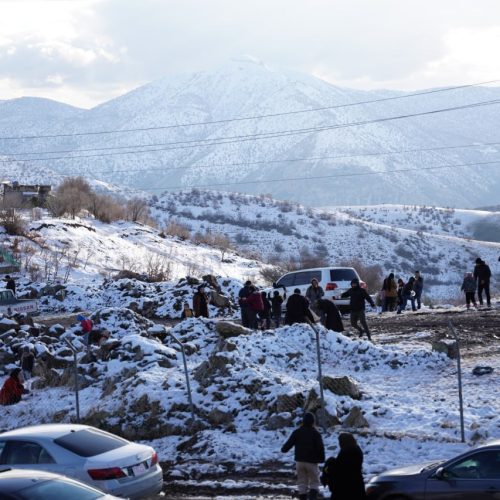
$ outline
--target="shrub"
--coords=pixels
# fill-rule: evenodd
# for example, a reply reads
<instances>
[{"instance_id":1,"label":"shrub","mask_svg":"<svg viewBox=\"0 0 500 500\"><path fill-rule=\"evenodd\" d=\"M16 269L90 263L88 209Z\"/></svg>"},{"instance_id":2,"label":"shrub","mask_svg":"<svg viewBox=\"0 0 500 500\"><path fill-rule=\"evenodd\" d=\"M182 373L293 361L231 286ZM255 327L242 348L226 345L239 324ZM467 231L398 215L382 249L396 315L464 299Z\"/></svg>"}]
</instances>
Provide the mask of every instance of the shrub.
<instances>
[{"instance_id":1,"label":"shrub","mask_svg":"<svg viewBox=\"0 0 500 500\"><path fill-rule=\"evenodd\" d=\"M364 281L367 285L367 289L370 293L380 289L382 284L383 278L383 271L380 265L377 264L373 265L366 265L358 259L353 259L351 260L345 260L341 261L340 266L351 267L355 268L359 275L362 281Z\"/></svg>"},{"instance_id":2,"label":"shrub","mask_svg":"<svg viewBox=\"0 0 500 500\"><path fill-rule=\"evenodd\" d=\"M191 235L191 230L188 225L182 224L174 221L170 221L163 233L170 236L176 237L183 241L188 240Z\"/></svg>"}]
</instances>

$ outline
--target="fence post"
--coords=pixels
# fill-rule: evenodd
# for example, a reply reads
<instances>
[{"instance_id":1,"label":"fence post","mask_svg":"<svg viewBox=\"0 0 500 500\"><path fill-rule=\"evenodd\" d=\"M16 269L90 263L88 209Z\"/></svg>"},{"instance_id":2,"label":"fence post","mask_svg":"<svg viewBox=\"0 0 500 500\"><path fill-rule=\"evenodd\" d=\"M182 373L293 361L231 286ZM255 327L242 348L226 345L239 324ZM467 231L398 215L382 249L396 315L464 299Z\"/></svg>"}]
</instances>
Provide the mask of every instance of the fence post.
<instances>
[{"instance_id":1,"label":"fence post","mask_svg":"<svg viewBox=\"0 0 500 500\"><path fill-rule=\"evenodd\" d=\"M172 333L168 332L171 338L180 346L182 355L185 375L189 402L191 411L192 418L192 422L196 421L195 420L194 405L192 400L192 396L189 375L184 346Z\"/></svg>"},{"instance_id":2,"label":"fence post","mask_svg":"<svg viewBox=\"0 0 500 500\"><path fill-rule=\"evenodd\" d=\"M313 323L308 319L307 322L311 327L315 334L316 346L317 355L318 371L318 378L320 393L321 408L320 411L321 420L320 424L325 432L326 432L325 404L324 397L323 385L322 374L322 366L320 350L320 336L319 331Z\"/></svg>"},{"instance_id":3,"label":"fence post","mask_svg":"<svg viewBox=\"0 0 500 500\"><path fill-rule=\"evenodd\" d=\"M65 338L65 341L73 353L74 367L74 379L75 389L76 409L76 413L77 423L80 423L80 412L79 397L78 374L78 370L77 351L69 339Z\"/></svg>"},{"instance_id":4,"label":"fence post","mask_svg":"<svg viewBox=\"0 0 500 500\"><path fill-rule=\"evenodd\" d=\"M449 328L451 331L455 339L457 347L457 374L458 378L459 400L460 415L461 435L461 442L465 443L464 420L463 404L462 383L461 360L459 338L454 326L450 320L448 323Z\"/></svg>"}]
</instances>

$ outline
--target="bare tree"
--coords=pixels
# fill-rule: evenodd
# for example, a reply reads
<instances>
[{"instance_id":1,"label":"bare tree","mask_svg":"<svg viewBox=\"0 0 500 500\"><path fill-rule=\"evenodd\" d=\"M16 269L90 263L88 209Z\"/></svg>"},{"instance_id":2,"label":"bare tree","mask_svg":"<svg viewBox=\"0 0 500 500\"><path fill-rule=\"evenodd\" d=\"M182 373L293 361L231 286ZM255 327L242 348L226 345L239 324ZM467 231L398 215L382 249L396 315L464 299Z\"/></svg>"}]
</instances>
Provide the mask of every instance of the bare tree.
<instances>
[{"instance_id":1,"label":"bare tree","mask_svg":"<svg viewBox=\"0 0 500 500\"><path fill-rule=\"evenodd\" d=\"M91 188L87 181L81 177L69 177L62 182L58 187L53 198L49 204L49 207L56 217L68 214L74 219L82 209L87 208L89 204L91 196L93 193Z\"/></svg>"},{"instance_id":2,"label":"bare tree","mask_svg":"<svg viewBox=\"0 0 500 500\"><path fill-rule=\"evenodd\" d=\"M88 208L90 212L94 217L102 222L106 223L125 218L125 209L113 196L101 194L93 193L89 197L89 203Z\"/></svg>"},{"instance_id":3,"label":"bare tree","mask_svg":"<svg viewBox=\"0 0 500 500\"><path fill-rule=\"evenodd\" d=\"M125 211L126 209L126 216L127 220L134 222L142 222L149 218L149 208L145 199L135 197L127 201Z\"/></svg>"}]
</instances>

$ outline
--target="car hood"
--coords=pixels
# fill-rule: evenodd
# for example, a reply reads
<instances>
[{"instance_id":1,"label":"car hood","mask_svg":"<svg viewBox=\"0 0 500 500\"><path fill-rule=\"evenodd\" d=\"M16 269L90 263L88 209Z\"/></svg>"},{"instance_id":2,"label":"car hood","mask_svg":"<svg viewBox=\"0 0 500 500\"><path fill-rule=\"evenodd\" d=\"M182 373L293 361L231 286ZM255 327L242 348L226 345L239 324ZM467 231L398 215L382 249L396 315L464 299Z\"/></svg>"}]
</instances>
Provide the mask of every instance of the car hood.
<instances>
[{"instance_id":1,"label":"car hood","mask_svg":"<svg viewBox=\"0 0 500 500\"><path fill-rule=\"evenodd\" d=\"M396 477L409 476L415 476L421 474L423 470L427 468L431 469L430 465L431 466L435 465L436 467L442 462L438 461L432 461L434 462L429 462L393 469L386 471L373 479L373 481L380 480L390 480Z\"/></svg>"}]
</instances>

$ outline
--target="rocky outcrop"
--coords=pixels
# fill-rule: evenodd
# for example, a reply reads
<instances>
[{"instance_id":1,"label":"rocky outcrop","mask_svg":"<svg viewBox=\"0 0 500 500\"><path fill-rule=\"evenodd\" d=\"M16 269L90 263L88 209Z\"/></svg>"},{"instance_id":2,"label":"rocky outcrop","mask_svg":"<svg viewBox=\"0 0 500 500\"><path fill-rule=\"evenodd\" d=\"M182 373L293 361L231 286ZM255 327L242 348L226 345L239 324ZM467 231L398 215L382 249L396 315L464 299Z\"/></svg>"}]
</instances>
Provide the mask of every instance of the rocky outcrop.
<instances>
[{"instance_id":1,"label":"rocky outcrop","mask_svg":"<svg viewBox=\"0 0 500 500\"><path fill-rule=\"evenodd\" d=\"M362 428L369 427L369 423L364 416L362 410L359 406L352 407L347 416L342 423L343 427L350 428Z\"/></svg>"},{"instance_id":2,"label":"rocky outcrop","mask_svg":"<svg viewBox=\"0 0 500 500\"><path fill-rule=\"evenodd\" d=\"M357 400L361 399L361 393L359 388L357 384L351 377L347 376L337 377L327 376L323 376L322 381L324 389L329 391L337 395L344 395Z\"/></svg>"}]
</instances>

